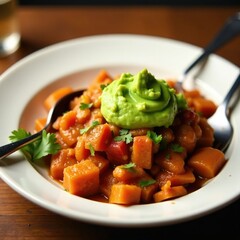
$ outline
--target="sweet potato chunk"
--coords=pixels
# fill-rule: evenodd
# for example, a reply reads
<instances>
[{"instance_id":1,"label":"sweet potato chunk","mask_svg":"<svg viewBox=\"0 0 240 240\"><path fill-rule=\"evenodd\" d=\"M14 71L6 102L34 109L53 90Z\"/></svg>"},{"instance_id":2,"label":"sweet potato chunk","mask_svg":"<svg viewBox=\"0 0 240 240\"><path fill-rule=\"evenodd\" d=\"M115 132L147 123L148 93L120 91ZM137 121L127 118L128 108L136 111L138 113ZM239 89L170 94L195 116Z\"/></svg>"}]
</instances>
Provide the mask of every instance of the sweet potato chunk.
<instances>
[{"instance_id":1,"label":"sweet potato chunk","mask_svg":"<svg viewBox=\"0 0 240 240\"><path fill-rule=\"evenodd\" d=\"M90 155L87 159L92 161L99 169L100 170L100 174L102 174L107 170L109 166L109 162L106 158L102 156L98 153L94 153L96 154L93 156Z\"/></svg>"},{"instance_id":2,"label":"sweet potato chunk","mask_svg":"<svg viewBox=\"0 0 240 240\"><path fill-rule=\"evenodd\" d=\"M61 130L67 130L75 124L76 120L76 111L70 110L72 111L69 111L63 114L63 115L60 119L59 126Z\"/></svg>"},{"instance_id":3,"label":"sweet potato chunk","mask_svg":"<svg viewBox=\"0 0 240 240\"><path fill-rule=\"evenodd\" d=\"M199 125L202 131L202 135L201 136L197 141L198 148L199 147L208 147L212 146L212 145L214 141L214 131L212 127L208 123L206 118L200 118Z\"/></svg>"},{"instance_id":4,"label":"sweet potato chunk","mask_svg":"<svg viewBox=\"0 0 240 240\"><path fill-rule=\"evenodd\" d=\"M72 147L77 143L78 138L80 135L80 127L82 126L76 125L73 126L66 130L63 130L60 128L59 132L61 136L62 140L67 146Z\"/></svg>"},{"instance_id":5,"label":"sweet potato chunk","mask_svg":"<svg viewBox=\"0 0 240 240\"><path fill-rule=\"evenodd\" d=\"M41 130L45 127L46 121L48 119L44 118L39 118L35 120L35 123L34 130L37 132Z\"/></svg>"},{"instance_id":6,"label":"sweet potato chunk","mask_svg":"<svg viewBox=\"0 0 240 240\"><path fill-rule=\"evenodd\" d=\"M156 181L156 183L143 187L142 186L141 199L141 203L148 203L152 202L153 197L153 193L154 195L158 190L158 184Z\"/></svg>"},{"instance_id":7,"label":"sweet potato chunk","mask_svg":"<svg viewBox=\"0 0 240 240\"><path fill-rule=\"evenodd\" d=\"M140 178L146 176L146 175L145 171L141 168L136 166L137 167L130 167L132 168L124 167L127 165L118 165L113 171L113 175L117 180L125 183L129 183L135 181L135 180Z\"/></svg>"},{"instance_id":8,"label":"sweet potato chunk","mask_svg":"<svg viewBox=\"0 0 240 240\"><path fill-rule=\"evenodd\" d=\"M64 168L75 164L77 161L75 157L75 153L74 149L70 148L66 148L68 149L63 149L58 152L57 154L53 155L52 156L50 166L50 173L53 178L57 180L62 180L63 178L63 174Z\"/></svg>"},{"instance_id":9,"label":"sweet potato chunk","mask_svg":"<svg viewBox=\"0 0 240 240\"><path fill-rule=\"evenodd\" d=\"M77 195L82 197L86 197L91 196L95 194L99 191L99 168L90 160L84 160L79 163L75 164L64 169L63 185L66 190L72 194Z\"/></svg>"},{"instance_id":10,"label":"sweet potato chunk","mask_svg":"<svg viewBox=\"0 0 240 240\"><path fill-rule=\"evenodd\" d=\"M180 174L184 172L185 171L184 167L185 163L181 153L179 153L172 151L163 151L156 157L155 162L163 169L167 171L171 172L175 174Z\"/></svg>"},{"instance_id":11,"label":"sweet potato chunk","mask_svg":"<svg viewBox=\"0 0 240 240\"><path fill-rule=\"evenodd\" d=\"M107 169L105 173L101 176L100 177L100 192L106 196L108 198L109 198L111 191L112 185L116 184L117 182L118 184L118 180L114 177L111 169Z\"/></svg>"},{"instance_id":12,"label":"sweet potato chunk","mask_svg":"<svg viewBox=\"0 0 240 240\"><path fill-rule=\"evenodd\" d=\"M152 165L152 148L153 144L151 139L149 137L145 136L135 136L133 140L132 154L131 158L133 163L134 162L136 165L137 166L146 169L150 169Z\"/></svg>"},{"instance_id":13,"label":"sweet potato chunk","mask_svg":"<svg viewBox=\"0 0 240 240\"><path fill-rule=\"evenodd\" d=\"M168 180L165 185L160 189L162 190L158 192L153 195L154 201L156 202L160 202L166 200L171 199L182 196L187 194L187 190L183 186L179 186L171 187L171 182Z\"/></svg>"},{"instance_id":14,"label":"sweet potato chunk","mask_svg":"<svg viewBox=\"0 0 240 240\"><path fill-rule=\"evenodd\" d=\"M105 151L110 143L112 139L112 133L109 124L101 124L94 127L94 128L88 131L85 135L85 148L89 150L91 145L95 151Z\"/></svg>"},{"instance_id":15,"label":"sweet potato chunk","mask_svg":"<svg viewBox=\"0 0 240 240\"><path fill-rule=\"evenodd\" d=\"M109 199L109 203L123 204L125 205L136 204L140 203L141 195L141 188L135 185L121 184L114 184L111 189L111 193Z\"/></svg>"},{"instance_id":16,"label":"sweet potato chunk","mask_svg":"<svg viewBox=\"0 0 240 240\"><path fill-rule=\"evenodd\" d=\"M90 150L85 148L85 144L84 139L82 136L79 136L78 139L75 149L75 156L78 161L80 161L87 158L90 154Z\"/></svg>"},{"instance_id":17,"label":"sweet potato chunk","mask_svg":"<svg viewBox=\"0 0 240 240\"><path fill-rule=\"evenodd\" d=\"M211 147L204 147L200 149L189 159L188 164L193 170L196 173L200 176L204 178L211 178L217 175L217 174L226 162L225 156L223 152L217 149L215 149Z\"/></svg>"},{"instance_id":18,"label":"sweet potato chunk","mask_svg":"<svg viewBox=\"0 0 240 240\"><path fill-rule=\"evenodd\" d=\"M193 98L192 101L193 106L196 112L201 113L204 117L208 118L215 112L217 107L215 103L212 101L208 99L206 99L202 97L196 97L198 98Z\"/></svg>"},{"instance_id":19,"label":"sweet potato chunk","mask_svg":"<svg viewBox=\"0 0 240 240\"><path fill-rule=\"evenodd\" d=\"M184 185L192 183L194 183L196 179L192 171L193 170L188 169L182 174L174 174L168 179L171 181L171 185L174 186Z\"/></svg>"},{"instance_id":20,"label":"sweet potato chunk","mask_svg":"<svg viewBox=\"0 0 240 240\"><path fill-rule=\"evenodd\" d=\"M44 106L48 112L56 103L56 102L69 93L70 93L74 90L70 87L62 87L64 88L60 88L51 93L45 100L44 102Z\"/></svg>"}]
</instances>

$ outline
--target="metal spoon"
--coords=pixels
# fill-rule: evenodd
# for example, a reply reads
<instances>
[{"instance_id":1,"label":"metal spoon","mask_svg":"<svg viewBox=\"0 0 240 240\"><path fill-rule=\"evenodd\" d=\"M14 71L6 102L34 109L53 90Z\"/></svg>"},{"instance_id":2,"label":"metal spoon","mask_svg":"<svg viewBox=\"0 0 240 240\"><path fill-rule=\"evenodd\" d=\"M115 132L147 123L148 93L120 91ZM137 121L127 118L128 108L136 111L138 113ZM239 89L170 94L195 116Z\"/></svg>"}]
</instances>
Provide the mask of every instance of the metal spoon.
<instances>
[{"instance_id":1,"label":"metal spoon","mask_svg":"<svg viewBox=\"0 0 240 240\"><path fill-rule=\"evenodd\" d=\"M240 34L240 12L238 12L238 13L234 15L227 20L224 25L215 37L203 50L203 51L199 57L188 67L186 69L179 78L176 82L175 87L176 88L178 92L183 92L183 83L186 78L187 74L199 63L205 59L212 53L214 52L238 34Z\"/></svg>"},{"instance_id":2,"label":"metal spoon","mask_svg":"<svg viewBox=\"0 0 240 240\"><path fill-rule=\"evenodd\" d=\"M43 130L50 131L52 125L58 117L68 110L69 110L69 102L76 97L82 95L83 91L84 90L78 90L80 91L75 91L65 96L58 101L55 105L49 112L47 119L46 125L45 125L44 129L32 135L21 140L14 142L8 144L0 147L0 160L18 150L28 144L34 141L42 135Z\"/></svg>"},{"instance_id":3,"label":"metal spoon","mask_svg":"<svg viewBox=\"0 0 240 240\"><path fill-rule=\"evenodd\" d=\"M216 111L208 120L209 125L214 129L214 136L215 138L214 143L214 147L219 149L222 151L226 151L227 148L231 142L233 135L233 127L230 120L229 105L229 103L232 97L237 90L239 90L240 84L240 74L239 74L236 80L225 97L222 102L218 107ZM239 96L238 99L236 100L239 100Z\"/></svg>"}]
</instances>

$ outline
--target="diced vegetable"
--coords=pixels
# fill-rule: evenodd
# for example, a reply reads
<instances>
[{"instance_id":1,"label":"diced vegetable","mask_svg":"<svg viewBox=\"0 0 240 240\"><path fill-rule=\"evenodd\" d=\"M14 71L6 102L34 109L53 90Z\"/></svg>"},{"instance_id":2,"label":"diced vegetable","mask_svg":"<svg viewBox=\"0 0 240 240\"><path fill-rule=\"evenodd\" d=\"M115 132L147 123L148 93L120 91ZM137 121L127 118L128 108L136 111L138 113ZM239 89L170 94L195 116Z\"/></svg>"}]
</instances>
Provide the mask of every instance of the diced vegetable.
<instances>
[{"instance_id":1,"label":"diced vegetable","mask_svg":"<svg viewBox=\"0 0 240 240\"><path fill-rule=\"evenodd\" d=\"M35 120L35 125L34 130L37 132L41 131L45 126L46 122L46 118L39 118Z\"/></svg>"},{"instance_id":2,"label":"diced vegetable","mask_svg":"<svg viewBox=\"0 0 240 240\"><path fill-rule=\"evenodd\" d=\"M212 101L208 99L206 99L202 97L197 97L199 98L193 98L192 100L192 104L196 112L200 113L201 114L205 117L208 118L215 112L217 107L215 103Z\"/></svg>"},{"instance_id":3,"label":"diced vegetable","mask_svg":"<svg viewBox=\"0 0 240 240\"><path fill-rule=\"evenodd\" d=\"M162 190L158 192L153 195L154 201L156 202L160 202L165 200L172 199L178 197L183 196L187 194L187 190L183 186L179 186L171 187L171 182L169 181L167 181L165 185L160 189Z\"/></svg>"},{"instance_id":4,"label":"diced vegetable","mask_svg":"<svg viewBox=\"0 0 240 240\"><path fill-rule=\"evenodd\" d=\"M174 174L170 176L172 177L169 177L169 179L171 182L171 186L176 186L185 185L195 182L196 178L192 171L193 170L187 169L186 170L184 173L180 174Z\"/></svg>"},{"instance_id":5,"label":"diced vegetable","mask_svg":"<svg viewBox=\"0 0 240 240\"><path fill-rule=\"evenodd\" d=\"M75 149L75 156L78 161L80 161L86 159L90 154L90 150L85 148L85 142L83 137L81 136L79 136L78 139Z\"/></svg>"},{"instance_id":6,"label":"diced vegetable","mask_svg":"<svg viewBox=\"0 0 240 240\"><path fill-rule=\"evenodd\" d=\"M109 198L111 191L112 185L116 184L117 182L118 184L118 180L113 176L113 173L111 169L109 168L104 174L100 176L100 192L105 196L108 198Z\"/></svg>"},{"instance_id":7,"label":"diced vegetable","mask_svg":"<svg viewBox=\"0 0 240 240\"><path fill-rule=\"evenodd\" d=\"M184 169L185 163L184 158L183 158L181 153L179 153L172 151L165 151L161 152L156 156L155 161L161 168L167 171L171 172L175 174L180 174L184 172L185 172L185 167Z\"/></svg>"},{"instance_id":8,"label":"diced vegetable","mask_svg":"<svg viewBox=\"0 0 240 240\"><path fill-rule=\"evenodd\" d=\"M142 186L141 198L141 202L144 203L151 203L153 200L153 194L155 194L158 190L158 184L154 179L150 178L149 179L141 180L139 181L140 185L144 183L145 183L146 186Z\"/></svg>"},{"instance_id":9,"label":"diced vegetable","mask_svg":"<svg viewBox=\"0 0 240 240\"><path fill-rule=\"evenodd\" d=\"M115 169L113 171L113 175L118 181L127 183L135 181L137 179L146 175L145 171L141 168L137 166L129 164L125 164L127 165L122 165L115 167Z\"/></svg>"},{"instance_id":10,"label":"diced vegetable","mask_svg":"<svg viewBox=\"0 0 240 240\"><path fill-rule=\"evenodd\" d=\"M92 146L95 151L105 151L108 147L112 139L112 133L109 124L100 124L89 130L85 135L85 147L86 149L90 149L90 145Z\"/></svg>"},{"instance_id":11,"label":"diced vegetable","mask_svg":"<svg viewBox=\"0 0 240 240\"><path fill-rule=\"evenodd\" d=\"M121 141L117 142L113 140L112 140L108 147L107 146L106 152L108 159L113 165L120 165L125 164L129 162L129 157L130 153L129 152L129 148L125 141Z\"/></svg>"},{"instance_id":12,"label":"diced vegetable","mask_svg":"<svg viewBox=\"0 0 240 240\"><path fill-rule=\"evenodd\" d=\"M153 143L152 141L149 137L145 136L135 136L133 141L132 154L131 158L132 162L136 164L136 166L146 169L150 169L152 165L152 151Z\"/></svg>"},{"instance_id":13,"label":"diced vegetable","mask_svg":"<svg viewBox=\"0 0 240 240\"><path fill-rule=\"evenodd\" d=\"M63 172L66 167L73 165L77 163L77 161L75 158L75 150L71 148L67 148L69 149L63 149L59 151L60 152L52 156L50 166L50 173L53 178L58 180L62 180L63 178Z\"/></svg>"},{"instance_id":14,"label":"diced vegetable","mask_svg":"<svg viewBox=\"0 0 240 240\"><path fill-rule=\"evenodd\" d=\"M81 126L79 125L75 125L75 126L68 128L70 129L65 130L61 129L60 127L59 132L63 140L67 145L69 147L70 147L74 146L77 142L78 138L80 135L80 130Z\"/></svg>"},{"instance_id":15,"label":"diced vegetable","mask_svg":"<svg viewBox=\"0 0 240 240\"><path fill-rule=\"evenodd\" d=\"M111 193L109 199L109 203L123 204L124 205L136 204L140 203L141 197L141 188L135 185L121 184L114 184L111 189Z\"/></svg>"},{"instance_id":16,"label":"diced vegetable","mask_svg":"<svg viewBox=\"0 0 240 240\"><path fill-rule=\"evenodd\" d=\"M76 112L72 110L70 111L69 111L63 114L63 115L60 120L59 125L60 129L63 130L67 130L75 124L76 120Z\"/></svg>"},{"instance_id":17,"label":"diced vegetable","mask_svg":"<svg viewBox=\"0 0 240 240\"><path fill-rule=\"evenodd\" d=\"M226 162L225 156L223 152L217 149L215 149L211 147L206 147L199 149L194 155L189 158L188 164L193 170L196 173L200 176L204 178L213 178L220 170L224 165Z\"/></svg>"},{"instance_id":18,"label":"diced vegetable","mask_svg":"<svg viewBox=\"0 0 240 240\"><path fill-rule=\"evenodd\" d=\"M99 154L101 153L97 153L93 156L89 156L87 159L87 160L91 160L99 169L100 171L100 175L104 173L108 169L109 165L109 161L104 157Z\"/></svg>"},{"instance_id":19,"label":"diced vegetable","mask_svg":"<svg viewBox=\"0 0 240 240\"><path fill-rule=\"evenodd\" d=\"M207 119L203 118L201 118L199 122L199 125L202 131L202 135L201 136L197 141L197 145L200 147L205 147L212 146L212 145L214 141L214 131L212 127L208 124Z\"/></svg>"},{"instance_id":20,"label":"diced vegetable","mask_svg":"<svg viewBox=\"0 0 240 240\"><path fill-rule=\"evenodd\" d=\"M45 100L44 102L44 106L48 112L56 103L56 102L66 95L72 92L74 90L70 87L62 87L64 88L60 88L51 93Z\"/></svg>"},{"instance_id":21,"label":"diced vegetable","mask_svg":"<svg viewBox=\"0 0 240 240\"><path fill-rule=\"evenodd\" d=\"M72 194L80 196L85 197L91 196L95 194L99 191L99 168L90 160L85 160L73 165L65 168L64 170L63 185L66 190Z\"/></svg>"}]
</instances>

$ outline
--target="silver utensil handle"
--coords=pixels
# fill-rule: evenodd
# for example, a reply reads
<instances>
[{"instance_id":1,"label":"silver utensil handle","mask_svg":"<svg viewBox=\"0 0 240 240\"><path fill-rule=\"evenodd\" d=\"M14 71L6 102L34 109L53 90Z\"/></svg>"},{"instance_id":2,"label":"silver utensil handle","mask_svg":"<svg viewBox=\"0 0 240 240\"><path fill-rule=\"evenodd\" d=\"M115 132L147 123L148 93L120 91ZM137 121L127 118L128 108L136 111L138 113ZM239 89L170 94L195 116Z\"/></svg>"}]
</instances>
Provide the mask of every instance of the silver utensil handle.
<instances>
[{"instance_id":1,"label":"silver utensil handle","mask_svg":"<svg viewBox=\"0 0 240 240\"><path fill-rule=\"evenodd\" d=\"M238 13L228 19L222 28L212 41L205 47L202 54L185 70L183 74L185 75L191 70L200 62L210 54L215 51L222 46L231 39L239 34L240 34L240 12L238 12Z\"/></svg>"},{"instance_id":2,"label":"silver utensil handle","mask_svg":"<svg viewBox=\"0 0 240 240\"><path fill-rule=\"evenodd\" d=\"M25 146L30 143L34 141L39 137L41 136L42 132L43 131L40 131L35 134L31 135L30 136L20 140L10 143L0 147L0 160L14 152Z\"/></svg>"}]
</instances>

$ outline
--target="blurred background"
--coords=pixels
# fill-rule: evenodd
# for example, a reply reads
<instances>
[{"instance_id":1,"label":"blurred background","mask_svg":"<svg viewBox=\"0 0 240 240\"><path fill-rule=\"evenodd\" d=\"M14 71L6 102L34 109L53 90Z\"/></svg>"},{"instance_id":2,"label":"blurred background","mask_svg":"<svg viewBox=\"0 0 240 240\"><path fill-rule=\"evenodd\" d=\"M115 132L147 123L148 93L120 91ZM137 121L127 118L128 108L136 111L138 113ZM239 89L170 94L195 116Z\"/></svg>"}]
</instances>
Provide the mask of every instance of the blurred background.
<instances>
[{"instance_id":1,"label":"blurred background","mask_svg":"<svg viewBox=\"0 0 240 240\"><path fill-rule=\"evenodd\" d=\"M240 5L240 1L238 0L19 0L19 4L22 5L165 5L186 6L186 5L193 6L209 5L215 6Z\"/></svg>"}]
</instances>

